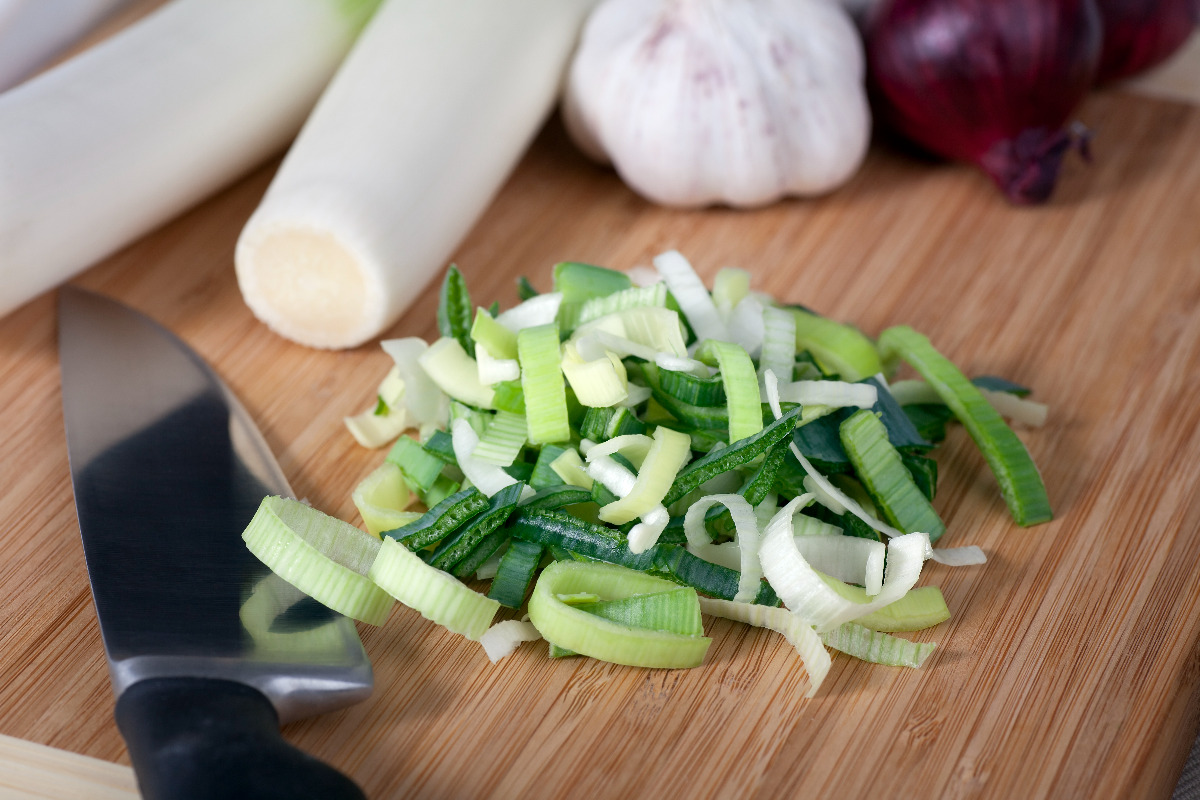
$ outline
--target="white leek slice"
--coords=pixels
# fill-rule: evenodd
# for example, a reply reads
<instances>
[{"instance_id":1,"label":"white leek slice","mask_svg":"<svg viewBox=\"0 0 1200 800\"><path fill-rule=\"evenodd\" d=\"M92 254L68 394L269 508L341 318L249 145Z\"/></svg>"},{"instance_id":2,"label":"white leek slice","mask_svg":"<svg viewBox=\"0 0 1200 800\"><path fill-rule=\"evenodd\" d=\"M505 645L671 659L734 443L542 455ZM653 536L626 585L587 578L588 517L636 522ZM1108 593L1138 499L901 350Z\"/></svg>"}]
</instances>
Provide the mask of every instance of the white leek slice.
<instances>
[{"instance_id":1,"label":"white leek slice","mask_svg":"<svg viewBox=\"0 0 1200 800\"><path fill-rule=\"evenodd\" d=\"M498 574L500 562L507 551L510 543L506 542L501 545L487 560L476 569L474 577L478 580L491 580Z\"/></svg>"},{"instance_id":2,"label":"white leek slice","mask_svg":"<svg viewBox=\"0 0 1200 800\"><path fill-rule=\"evenodd\" d=\"M519 620L508 620L494 624L478 639L490 661L496 663L514 652L521 643L540 640L542 636L531 622Z\"/></svg>"},{"instance_id":3,"label":"white leek slice","mask_svg":"<svg viewBox=\"0 0 1200 800\"><path fill-rule=\"evenodd\" d=\"M851 623L845 623L834 630L821 634L822 641L831 648L868 662L892 666L921 667L936 648L935 643L917 643Z\"/></svg>"},{"instance_id":4,"label":"white leek slice","mask_svg":"<svg viewBox=\"0 0 1200 800\"><path fill-rule=\"evenodd\" d=\"M420 358L429 348L428 343L416 336L383 340L380 346L392 359L405 386L402 404L408 410L410 423L419 427L428 425L445 426L448 421L449 398L431 378L420 363Z\"/></svg>"},{"instance_id":5,"label":"white leek slice","mask_svg":"<svg viewBox=\"0 0 1200 800\"><path fill-rule=\"evenodd\" d=\"M475 344L475 358L477 365L479 382L485 386L493 386L497 383L505 381L514 381L520 378L520 371L519 362L515 359L502 359L493 357L487 349L480 343Z\"/></svg>"},{"instance_id":6,"label":"white leek slice","mask_svg":"<svg viewBox=\"0 0 1200 800\"><path fill-rule=\"evenodd\" d=\"M737 621L774 631L784 636L800 657L809 679L809 688L805 697L814 697L831 668L831 659L821 639L812 626L805 623L796 616L783 608L727 601L719 599L700 598L701 610L707 614Z\"/></svg>"},{"instance_id":7,"label":"white leek slice","mask_svg":"<svg viewBox=\"0 0 1200 800\"><path fill-rule=\"evenodd\" d=\"M806 562L816 570L848 583L859 584L863 586L868 596L878 595L882 588L886 548L882 542L840 534L836 535L794 536L795 546Z\"/></svg>"},{"instance_id":8,"label":"white leek slice","mask_svg":"<svg viewBox=\"0 0 1200 800\"><path fill-rule=\"evenodd\" d=\"M255 314L282 335L318 347L355 347L388 328L423 292L499 189L551 111L591 0L393 0L382 5L308 118L239 239L235 259L242 294ZM195 118L212 122L198 127L197 138L244 127L263 98L256 96L242 113L176 113L182 128ZM216 56L201 60L209 83L238 86L247 67L229 68L226 80L213 81L214 64L225 66ZM254 65L274 63L267 53L256 52ZM314 60L304 47L296 47L295 59ZM194 99L185 91L179 105L190 111ZM262 3L230 0L229 6L257 7ZM294 0L275 0L278 6L309 6ZM179 162L192 161L180 147ZM267 31L276 26L264 20L259 27ZM281 142L272 141L267 152L274 152Z\"/></svg>"},{"instance_id":9,"label":"white leek slice","mask_svg":"<svg viewBox=\"0 0 1200 800\"><path fill-rule=\"evenodd\" d=\"M496 317L496 321L511 331L516 333L526 328L555 323L563 298L562 292L552 292L534 296L515 306L502 312Z\"/></svg>"},{"instance_id":10,"label":"white leek slice","mask_svg":"<svg viewBox=\"0 0 1200 800\"><path fill-rule=\"evenodd\" d=\"M619 497L625 496L631 491L636 482L636 476L622 465L606 455L599 455L590 459L586 467L587 474L594 480L599 482L610 491Z\"/></svg>"},{"instance_id":11,"label":"white leek slice","mask_svg":"<svg viewBox=\"0 0 1200 800\"><path fill-rule=\"evenodd\" d=\"M601 456L619 453L629 459L635 468L640 468L654 444L654 439L650 436L643 434L624 434L605 441L588 446L586 452L586 458L591 461Z\"/></svg>"},{"instance_id":12,"label":"white leek slice","mask_svg":"<svg viewBox=\"0 0 1200 800\"><path fill-rule=\"evenodd\" d=\"M1045 424L1048 413L1048 407L1044 404L1027 399L1008 392L991 390L981 387L980 392L987 401L995 408L997 412L1013 421L1032 427L1039 427Z\"/></svg>"},{"instance_id":13,"label":"white leek slice","mask_svg":"<svg viewBox=\"0 0 1200 800\"><path fill-rule=\"evenodd\" d=\"M662 369L678 372L685 372L701 378L711 377L712 373L711 369L704 363L691 358L682 358L663 353L657 353L653 359L655 364Z\"/></svg>"},{"instance_id":14,"label":"white leek slice","mask_svg":"<svg viewBox=\"0 0 1200 800\"><path fill-rule=\"evenodd\" d=\"M792 531L792 516L810 498L803 494L787 504L767 526L760 553L764 574L787 608L821 632L828 631L898 600L914 586L919 578L929 544L927 535L919 533L901 535L891 540L887 546L887 563L882 587L871 602L861 604L845 599L827 585L798 550Z\"/></svg>"},{"instance_id":15,"label":"white leek slice","mask_svg":"<svg viewBox=\"0 0 1200 800\"><path fill-rule=\"evenodd\" d=\"M1013 421L1033 427L1039 427L1045 424L1049 408L1044 404L1033 401L1008 392L991 390L981 387L977 387L982 395L997 412ZM894 382L889 388L897 402L902 405L919 404L933 404L944 405L945 401L927 381L911 379Z\"/></svg>"},{"instance_id":16,"label":"white leek slice","mask_svg":"<svg viewBox=\"0 0 1200 800\"><path fill-rule=\"evenodd\" d=\"M673 250L662 253L653 259L654 265L677 302L698 340L713 339L725 341L729 339L728 329L720 317L711 296L688 260L678 251Z\"/></svg>"},{"instance_id":17,"label":"white leek slice","mask_svg":"<svg viewBox=\"0 0 1200 800\"><path fill-rule=\"evenodd\" d=\"M477 641L487 630L500 606L498 602L472 590L453 576L428 564L395 539L387 538L381 542L378 554L369 571L369 576L385 591L403 604L417 611L424 617L452 631Z\"/></svg>"},{"instance_id":18,"label":"white leek slice","mask_svg":"<svg viewBox=\"0 0 1200 800\"><path fill-rule=\"evenodd\" d=\"M739 585L733 602L752 603L757 596L763 575L759 555L760 539L757 521L754 510L742 495L724 494L702 498L690 507L685 515L684 528L689 548L695 547L701 552L705 552L712 543L704 525L705 516L708 510L718 504L723 505L729 510L735 526L735 538L739 552Z\"/></svg>"},{"instance_id":19,"label":"white leek slice","mask_svg":"<svg viewBox=\"0 0 1200 800\"><path fill-rule=\"evenodd\" d=\"M431 380L448 396L463 403L480 408L492 409L495 391L489 386L485 386L480 380L477 363L466 352L458 341L451 337L443 337L434 342L417 360Z\"/></svg>"},{"instance_id":20,"label":"white leek slice","mask_svg":"<svg viewBox=\"0 0 1200 800\"><path fill-rule=\"evenodd\" d=\"M4 262L0 291L0 316L146 234L279 152L294 136L377 3L340 0L185 0L170 2L112 36L0 95L0 163L4 164L0 225ZM40 13L61 22L67 3L35 0Z\"/></svg>"},{"instance_id":21,"label":"white leek slice","mask_svg":"<svg viewBox=\"0 0 1200 800\"><path fill-rule=\"evenodd\" d=\"M391 598L368 578L369 569L382 545L379 538L293 499L275 496L265 497L242 535L247 548L276 574L313 598L337 612L372 625L381 625L387 618L393 604Z\"/></svg>"},{"instance_id":22,"label":"white leek slice","mask_svg":"<svg viewBox=\"0 0 1200 800\"><path fill-rule=\"evenodd\" d=\"M730 340L742 347L753 357L759 357L764 341L765 333L762 304L756 297L748 296L738 302L729 315L727 322Z\"/></svg>"},{"instance_id":23,"label":"white leek slice","mask_svg":"<svg viewBox=\"0 0 1200 800\"><path fill-rule=\"evenodd\" d=\"M822 380L805 380L778 385L780 401L806 405L824 405L832 407L847 407L870 408L877 402L877 387L868 383L851 383L842 381Z\"/></svg>"},{"instance_id":24,"label":"white leek slice","mask_svg":"<svg viewBox=\"0 0 1200 800\"><path fill-rule=\"evenodd\" d=\"M637 265L627 270L626 274L630 279L634 287L651 287L662 282L662 276L657 270L650 266L644 265Z\"/></svg>"},{"instance_id":25,"label":"white leek slice","mask_svg":"<svg viewBox=\"0 0 1200 800\"><path fill-rule=\"evenodd\" d=\"M670 515L660 503L641 515L641 521L634 525L630 530L627 537L627 543L631 553L638 554L644 552L654 546L670 521Z\"/></svg>"},{"instance_id":26,"label":"white leek slice","mask_svg":"<svg viewBox=\"0 0 1200 800\"><path fill-rule=\"evenodd\" d=\"M649 400L652 396L652 391L647 387L637 384L631 383L626 387L627 391L627 398L617 405L629 408L633 408Z\"/></svg>"},{"instance_id":27,"label":"white leek slice","mask_svg":"<svg viewBox=\"0 0 1200 800\"><path fill-rule=\"evenodd\" d=\"M393 462L385 461L358 483L352 494L352 499L362 518L369 533L377 537L384 531L396 529L420 517L420 513L405 511L412 501L412 495L399 467Z\"/></svg>"}]
</instances>

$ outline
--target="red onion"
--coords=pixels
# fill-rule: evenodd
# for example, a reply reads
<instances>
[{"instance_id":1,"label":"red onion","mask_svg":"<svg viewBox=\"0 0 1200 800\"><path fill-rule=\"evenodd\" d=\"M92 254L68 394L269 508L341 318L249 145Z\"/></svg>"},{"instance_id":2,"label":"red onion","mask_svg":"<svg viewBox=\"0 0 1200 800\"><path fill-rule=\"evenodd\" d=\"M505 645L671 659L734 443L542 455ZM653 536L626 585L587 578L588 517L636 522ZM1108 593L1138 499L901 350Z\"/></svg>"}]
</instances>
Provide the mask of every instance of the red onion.
<instances>
[{"instance_id":1,"label":"red onion","mask_svg":"<svg viewBox=\"0 0 1200 800\"><path fill-rule=\"evenodd\" d=\"M1064 125L1093 83L1099 60L1103 27L1094 0L884 0L867 16L865 32L869 80L876 117L903 135L939 156L976 164L987 173L1014 204L1044 202L1053 190L1064 153L1080 143Z\"/></svg>"},{"instance_id":2,"label":"red onion","mask_svg":"<svg viewBox=\"0 0 1200 800\"><path fill-rule=\"evenodd\" d=\"M1104 34L1098 81L1104 83L1132 76L1164 61L1185 43L1200 20L1200 0L1096 0L1104 24Z\"/></svg>"}]
</instances>

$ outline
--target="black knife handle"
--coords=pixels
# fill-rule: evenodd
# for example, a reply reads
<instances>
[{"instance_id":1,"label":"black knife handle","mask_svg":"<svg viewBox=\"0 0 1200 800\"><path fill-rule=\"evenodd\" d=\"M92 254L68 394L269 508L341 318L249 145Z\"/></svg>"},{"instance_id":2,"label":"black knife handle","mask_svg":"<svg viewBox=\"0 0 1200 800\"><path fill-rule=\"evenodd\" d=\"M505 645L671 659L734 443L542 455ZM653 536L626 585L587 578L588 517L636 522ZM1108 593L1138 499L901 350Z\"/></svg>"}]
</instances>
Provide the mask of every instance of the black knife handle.
<instances>
[{"instance_id":1,"label":"black knife handle","mask_svg":"<svg viewBox=\"0 0 1200 800\"><path fill-rule=\"evenodd\" d=\"M281 736L276 711L265 695L250 686L232 681L200 678L155 678L136 682L123 692L116 703L115 720L126 742L144 800L261 800L278 799L365 800L365 795L353 781L335 769L287 743Z\"/></svg>"}]
</instances>

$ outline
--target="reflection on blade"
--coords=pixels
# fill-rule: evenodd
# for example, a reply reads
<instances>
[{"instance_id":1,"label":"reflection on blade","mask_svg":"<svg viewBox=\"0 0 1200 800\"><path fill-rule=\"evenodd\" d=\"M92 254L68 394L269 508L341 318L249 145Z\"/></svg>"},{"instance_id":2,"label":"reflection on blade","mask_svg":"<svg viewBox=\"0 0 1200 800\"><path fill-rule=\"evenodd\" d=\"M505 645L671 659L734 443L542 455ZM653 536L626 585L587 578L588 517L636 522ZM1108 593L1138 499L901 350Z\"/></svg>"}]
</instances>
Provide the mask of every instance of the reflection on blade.
<instances>
[{"instance_id":1,"label":"reflection on blade","mask_svg":"<svg viewBox=\"0 0 1200 800\"><path fill-rule=\"evenodd\" d=\"M371 689L370 667L352 621L333 613L310 615L308 628L274 631L271 625L297 601L279 607L286 592L271 586L281 582L245 548L240 534L266 494L290 494L290 489L249 417L210 369L180 341L150 320L105 298L65 289L60 300L60 342L65 420L74 489L89 576L116 692L143 678L182 675L229 678L251 684L269 696L284 719L327 710L364 698Z\"/></svg>"}]
</instances>

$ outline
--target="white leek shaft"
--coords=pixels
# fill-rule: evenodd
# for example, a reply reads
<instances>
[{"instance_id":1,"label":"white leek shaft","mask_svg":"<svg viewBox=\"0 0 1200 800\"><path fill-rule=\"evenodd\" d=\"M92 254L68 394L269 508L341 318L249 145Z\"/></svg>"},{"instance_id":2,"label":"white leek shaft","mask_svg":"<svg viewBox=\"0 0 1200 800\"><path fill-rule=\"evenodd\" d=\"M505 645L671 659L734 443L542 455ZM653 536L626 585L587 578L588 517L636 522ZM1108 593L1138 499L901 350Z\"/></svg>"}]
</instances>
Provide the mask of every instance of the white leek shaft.
<instances>
[{"instance_id":1,"label":"white leek shaft","mask_svg":"<svg viewBox=\"0 0 1200 800\"><path fill-rule=\"evenodd\" d=\"M400 316L445 263L511 171L553 107L568 58L592 0L389 0L372 20L312 114L237 243L236 260L239 283L247 304L259 318L281 335L310 346L336 348L356 346L381 333Z\"/></svg>"},{"instance_id":2,"label":"white leek shaft","mask_svg":"<svg viewBox=\"0 0 1200 800\"><path fill-rule=\"evenodd\" d=\"M0 96L0 315L133 241L252 168L283 147L296 131L349 47L362 19L351 10L370 4L340 0L175 0L113 37Z\"/></svg>"},{"instance_id":3,"label":"white leek shaft","mask_svg":"<svg viewBox=\"0 0 1200 800\"><path fill-rule=\"evenodd\" d=\"M0 91L10 88L45 66L108 15L129 1L127 0L0 0Z\"/></svg>"}]
</instances>

